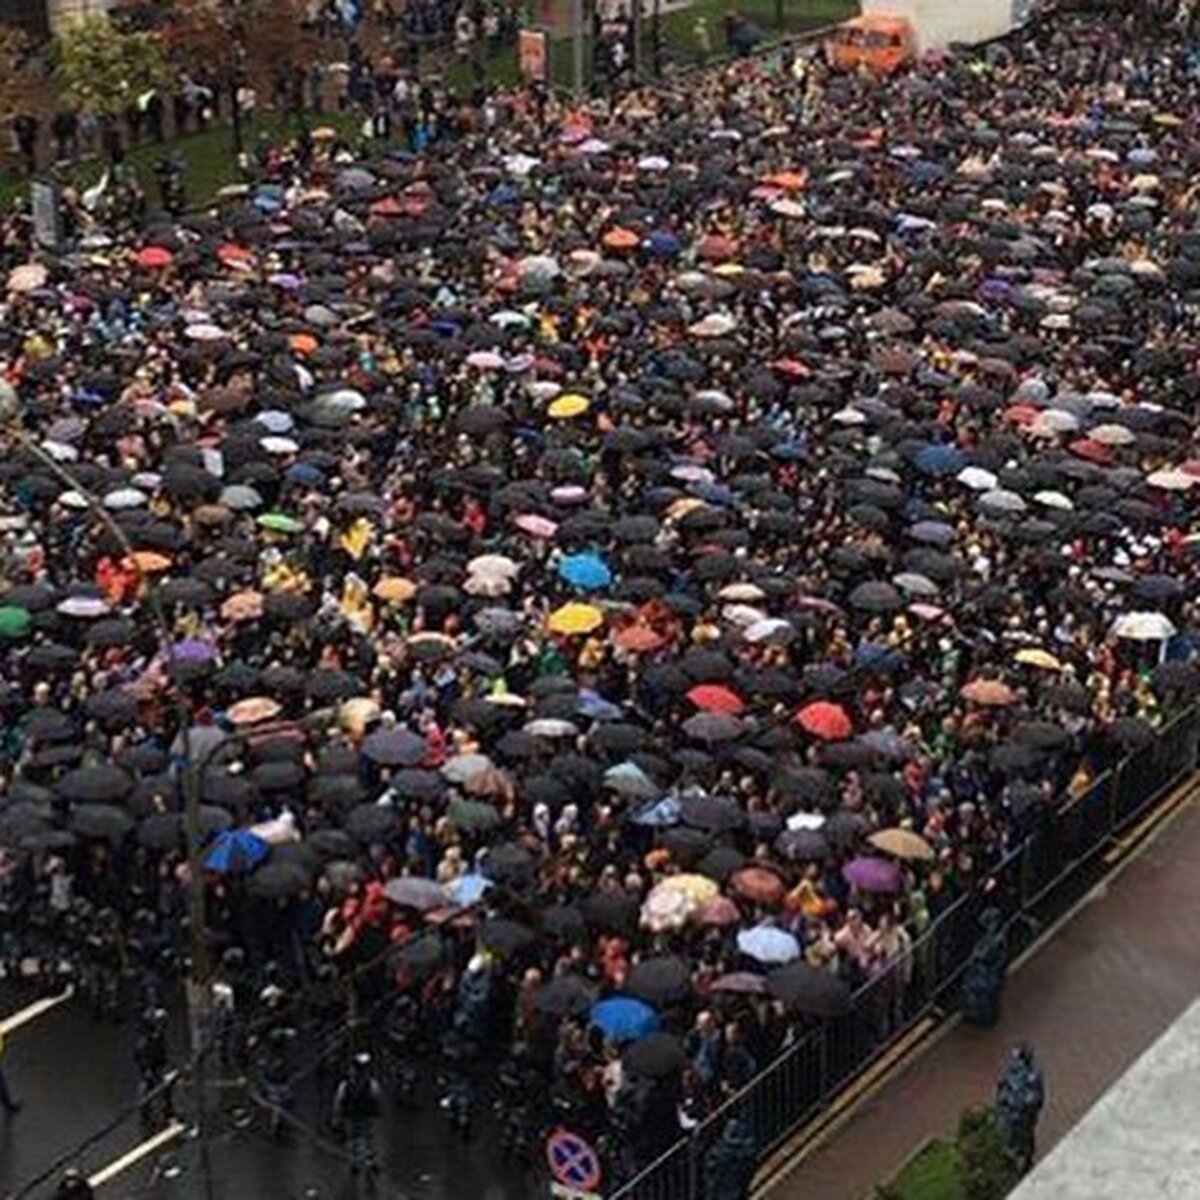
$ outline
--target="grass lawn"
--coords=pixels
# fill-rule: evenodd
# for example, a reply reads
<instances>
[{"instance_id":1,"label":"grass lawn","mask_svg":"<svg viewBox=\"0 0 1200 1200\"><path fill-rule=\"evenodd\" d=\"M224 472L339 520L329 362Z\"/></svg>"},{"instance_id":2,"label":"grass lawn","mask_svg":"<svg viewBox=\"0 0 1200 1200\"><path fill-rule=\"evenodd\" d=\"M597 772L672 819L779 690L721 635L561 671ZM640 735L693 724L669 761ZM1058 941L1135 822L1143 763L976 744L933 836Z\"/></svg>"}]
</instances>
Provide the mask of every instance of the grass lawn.
<instances>
[{"instance_id":1,"label":"grass lawn","mask_svg":"<svg viewBox=\"0 0 1200 1200\"><path fill-rule=\"evenodd\" d=\"M158 197L154 167L163 155L177 155L184 163L186 192L189 204L208 200L222 187L237 181L232 129L227 125L220 125L203 132L190 133L161 145L144 144L129 151L126 161L136 167L152 209L157 207ZM274 114L263 114L243 121L243 143L250 150L261 133L275 139L285 136L299 126L295 118ZM331 124L349 136L356 135L362 119L339 114L308 115L310 129ZM77 186L86 187L96 182L103 173L104 165L98 158L79 163L73 172ZM12 202L29 185L11 173L0 176L0 208Z\"/></svg>"},{"instance_id":2,"label":"grass lawn","mask_svg":"<svg viewBox=\"0 0 1200 1200\"><path fill-rule=\"evenodd\" d=\"M905 1166L889 1185L888 1200L965 1200L958 1172L958 1156L953 1143L937 1140L932 1142Z\"/></svg>"}]
</instances>

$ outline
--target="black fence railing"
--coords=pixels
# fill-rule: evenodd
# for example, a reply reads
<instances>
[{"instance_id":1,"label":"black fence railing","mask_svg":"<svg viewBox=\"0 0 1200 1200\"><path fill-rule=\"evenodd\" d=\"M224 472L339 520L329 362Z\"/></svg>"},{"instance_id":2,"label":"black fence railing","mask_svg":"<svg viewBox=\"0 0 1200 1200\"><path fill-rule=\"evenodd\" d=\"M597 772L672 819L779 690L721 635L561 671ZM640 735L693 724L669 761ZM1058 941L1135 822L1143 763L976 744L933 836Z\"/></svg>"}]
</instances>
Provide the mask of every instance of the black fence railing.
<instances>
[{"instance_id":1,"label":"black fence railing","mask_svg":"<svg viewBox=\"0 0 1200 1200\"><path fill-rule=\"evenodd\" d=\"M1117 767L1096 779L1086 792L1047 814L1021 845L1010 852L989 875L990 887L964 895L942 913L906 954L856 992L848 1015L801 1031L764 1071L657 1159L607 1193L608 1200L703 1200L706 1158L733 1118L753 1135L761 1159L816 1115L853 1079L873 1063L895 1040L939 1004L949 1002L981 932L978 918L985 907L997 907L1009 925L1046 909L1108 845L1171 787L1196 769L1200 739L1200 706L1194 706L1169 720L1152 742L1128 755Z\"/></svg>"}]
</instances>

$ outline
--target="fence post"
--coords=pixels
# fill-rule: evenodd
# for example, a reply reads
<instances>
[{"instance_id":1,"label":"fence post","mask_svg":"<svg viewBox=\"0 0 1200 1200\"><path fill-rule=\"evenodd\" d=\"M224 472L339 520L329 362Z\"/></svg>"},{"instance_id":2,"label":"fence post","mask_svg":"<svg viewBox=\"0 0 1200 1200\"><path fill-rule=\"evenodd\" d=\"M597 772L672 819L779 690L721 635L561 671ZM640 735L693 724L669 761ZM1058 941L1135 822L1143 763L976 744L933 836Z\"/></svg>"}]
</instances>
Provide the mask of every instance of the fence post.
<instances>
[{"instance_id":1,"label":"fence post","mask_svg":"<svg viewBox=\"0 0 1200 1200\"><path fill-rule=\"evenodd\" d=\"M686 1200L700 1200L700 1139L697 1131L689 1134L688 1147L688 1164L687 1195Z\"/></svg>"}]
</instances>

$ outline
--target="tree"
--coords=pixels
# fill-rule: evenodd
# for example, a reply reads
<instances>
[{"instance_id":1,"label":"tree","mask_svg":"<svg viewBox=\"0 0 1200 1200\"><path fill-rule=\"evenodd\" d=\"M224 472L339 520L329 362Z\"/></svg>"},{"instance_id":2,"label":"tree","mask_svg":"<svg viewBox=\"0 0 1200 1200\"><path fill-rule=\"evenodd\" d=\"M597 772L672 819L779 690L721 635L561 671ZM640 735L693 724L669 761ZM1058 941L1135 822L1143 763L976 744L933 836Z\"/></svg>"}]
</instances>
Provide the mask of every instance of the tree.
<instances>
[{"instance_id":1,"label":"tree","mask_svg":"<svg viewBox=\"0 0 1200 1200\"><path fill-rule=\"evenodd\" d=\"M1021 1176L1019 1164L1009 1148L994 1109L989 1107L965 1110L961 1116L956 1143L960 1166L960 1175L967 1200L1003 1200L1019 1183Z\"/></svg>"},{"instance_id":2,"label":"tree","mask_svg":"<svg viewBox=\"0 0 1200 1200\"><path fill-rule=\"evenodd\" d=\"M23 106L28 89L29 77L27 68L29 49L27 38L21 29L6 25L0 25L0 121L7 121Z\"/></svg>"},{"instance_id":3,"label":"tree","mask_svg":"<svg viewBox=\"0 0 1200 1200\"><path fill-rule=\"evenodd\" d=\"M167 78L166 60L158 37L152 33L122 31L105 16L83 18L68 25L55 40L55 71L65 103L80 111L88 111L103 117L114 118L120 115L144 93L160 86Z\"/></svg>"},{"instance_id":4,"label":"tree","mask_svg":"<svg viewBox=\"0 0 1200 1200\"><path fill-rule=\"evenodd\" d=\"M176 0L166 34L171 59L188 71L207 73L228 89L237 71L243 71L246 79L260 88L284 69L309 66L317 49L303 22L304 15L298 0L243 0L235 5L215 0Z\"/></svg>"}]
</instances>

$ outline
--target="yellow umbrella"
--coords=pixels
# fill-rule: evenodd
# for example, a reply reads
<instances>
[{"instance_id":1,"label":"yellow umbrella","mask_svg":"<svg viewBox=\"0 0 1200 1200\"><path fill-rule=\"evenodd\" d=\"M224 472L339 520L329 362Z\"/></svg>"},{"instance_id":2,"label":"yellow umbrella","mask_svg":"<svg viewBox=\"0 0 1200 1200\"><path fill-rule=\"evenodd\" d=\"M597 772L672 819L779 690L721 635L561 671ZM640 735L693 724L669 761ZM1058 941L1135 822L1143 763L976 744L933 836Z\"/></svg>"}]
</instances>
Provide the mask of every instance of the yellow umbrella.
<instances>
[{"instance_id":1,"label":"yellow umbrella","mask_svg":"<svg viewBox=\"0 0 1200 1200\"><path fill-rule=\"evenodd\" d=\"M569 393L556 397L547 408L548 415L552 418L558 420L568 419L585 414L590 409L590 401L584 396L574 393Z\"/></svg>"},{"instance_id":2,"label":"yellow umbrella","mask_svg":"<svg viewBox=\"0 0 1200 1200\"><path fill-rule=\"evenodd\" d=\"M590 633L600 627L605 620L600 609L592 605L570 601L556 610L548 618L547 627L551 633L567 635L578 635Z\"/></svg>"},{"instance_id":3,"label":"yellow umbrella","mask_svg":"<svg viewBox=\"0 0 1200 1200\"><path fill-rule=\"evenodd\" d=\"M901 828L890 828L875 832L869 836L868 841L875 848L900 859L919 861L931 861L937 856L933 848L923 837L913 831Z\"/></svg>"},{"instance_id":4,"label":"yellow umbrella","mask_svg":"<svg viewBox=\"0 0 1200 1200\"><path fill-rule=\"evenodd\" d=\"M675 891L685 894L697 905L707 903L720 894L720 888L714 880L695 873L684 873L666 877L653 889Z\"/></svg>"},{"instance_id":5,"label":"yellow umbrella","mask_svg":"<svg viewBox=\"0 0 1200 1200\"><path fill-rule=\"evenodd\" d=\"M380 716L380 708L377 702L367 697L354 697L342 703L338 711L338 721L341 728L346 732L354 736L363 736L368 726Z\"/></svg>"},{"instance_id":6,"label":"yellow umbrella","mask_svg":"<svg viewBox=\"0 0 1200 1200\"><path fill-rule=\"evenodd\" d=\"M404 577L387 576L380 579L374 586L372 590L373 594L381 600L397 602L405 602L412 599L416 594L417 586L414 582Z\"/></svg>"},{"instance_id":7,"label":"yellow umbrella","mask_svg":"<svg viewBox=\"0 0 1200 1200\"><path fill-rule=\"evenodd\" d=\"M1037 667L1042 669L1056 671L1061 670L1063 665L1061 661L1044 649L1036 647L1019 650L1015 656L1015 661L1022 664Z\"/></svg>"},{"instance_id":8,"label":"yellow umbrella","mask_svg":"<svg viewBox=\"0 0 1200 1200\"><path fill-rule=\"evenodd\" d=\"M723 278L732 278L737 277L745 273L746 269L742 264L735 262L725 262L713 268L713 274Z\"/></svg>"}]
</instances>

